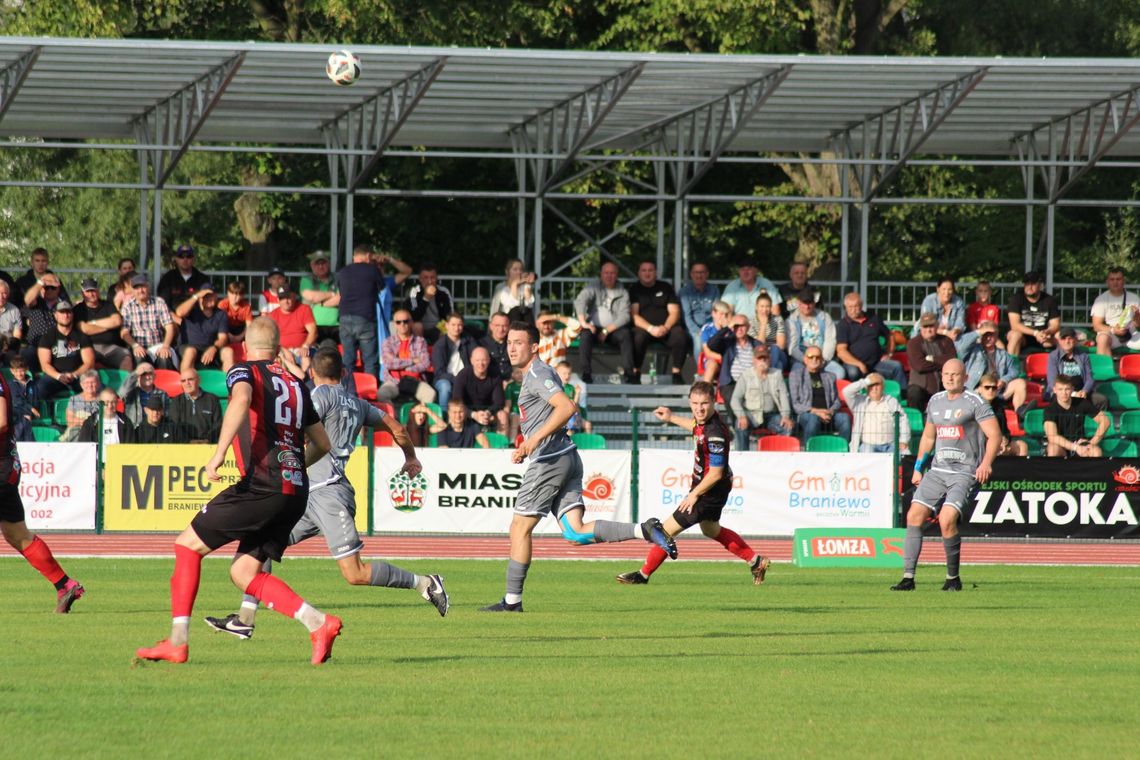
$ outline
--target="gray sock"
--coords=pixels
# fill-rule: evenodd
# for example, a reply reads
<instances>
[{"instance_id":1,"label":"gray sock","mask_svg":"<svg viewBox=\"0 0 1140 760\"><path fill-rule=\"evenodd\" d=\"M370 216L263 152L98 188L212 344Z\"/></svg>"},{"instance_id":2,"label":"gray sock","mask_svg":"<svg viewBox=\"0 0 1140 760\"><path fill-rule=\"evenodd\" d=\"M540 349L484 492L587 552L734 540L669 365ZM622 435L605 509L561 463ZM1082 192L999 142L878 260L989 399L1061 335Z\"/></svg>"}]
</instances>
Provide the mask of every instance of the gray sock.
<instances>
[{"instance_id":1,"label":"gray sock","mask_svg":"<svg viewBox=\"0 0 1140 760\"><path fill-rule=\"evenodd\" d=\"M605 520L595 520L591 525L597 542L601 543L620 542L627 541L639 537L637 534L640 530L640 526L632 523L622 523Z\"/></svg>"},{"instance_id":2,"label":"gray sock","mask_svg":"<svg viewBox=\"0 0 1140 760\"><path fill-rule=\"evenodd\" d=\"M506 593L521 596L527 573L529 568L529 564L524 564L511 559L508 563L506 579Z\"/></svg>"},{"instance_id":3,"label":"gray sock","mask_svg":"<svg viewBox=\"0 0 1140 760\"><path fill-rule=\"evenodd\" d=\"M946 556L947 574L947 578L955 578L959 576L960 560L960 554L961 538L959 534L952 537L943 537L943 543Z\"/></svg>"},{"instance_id":4,"label":"gray sock","mask_svg":"<svg viewBox=\"0 0 1140 760\"><path fill-rule=\"evenodd\" d=\"M373 561L371 565L371 573L370 586L412 589L415 584L415 576L410 572L396 566L380 561Z\"/></svg>"},{"instance_id":5,"label":"gray sock","mask_svg":"<svg viewBox=\"0 0 1140 760\"><path fill-rule=\"evenodd\" d=\"M923 539L921 527L907 526L904 543L904 577L914 577L919 557L922 547Z\"/></svg>"}]
</instances>

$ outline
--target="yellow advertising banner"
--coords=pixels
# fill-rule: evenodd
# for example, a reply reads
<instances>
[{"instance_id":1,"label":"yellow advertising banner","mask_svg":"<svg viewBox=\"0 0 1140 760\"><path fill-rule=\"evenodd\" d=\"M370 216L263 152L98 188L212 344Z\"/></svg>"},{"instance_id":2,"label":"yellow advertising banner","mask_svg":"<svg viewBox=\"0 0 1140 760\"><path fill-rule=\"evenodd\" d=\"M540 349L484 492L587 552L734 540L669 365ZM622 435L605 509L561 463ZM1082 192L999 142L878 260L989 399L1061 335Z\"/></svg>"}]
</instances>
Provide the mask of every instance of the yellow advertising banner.
<instances>
[{"instance_id":1,"label":"yellow advertising banner","mask_svg":"<svg viewBox=\"0 0 1140 760\"><path fill-rule=\"evenodd\" d=\"M220 483L206 479L204 467L215 447L205 444L140 445L120 444L105 447L104 530L140 532L182 531L202 507L225 488L238 480L239 475L231 452L219 470ZM367 531L367 449L357 449L349 460L347 476L356 489L356 525L361 534Z\"/></svg>"}]
</instances>

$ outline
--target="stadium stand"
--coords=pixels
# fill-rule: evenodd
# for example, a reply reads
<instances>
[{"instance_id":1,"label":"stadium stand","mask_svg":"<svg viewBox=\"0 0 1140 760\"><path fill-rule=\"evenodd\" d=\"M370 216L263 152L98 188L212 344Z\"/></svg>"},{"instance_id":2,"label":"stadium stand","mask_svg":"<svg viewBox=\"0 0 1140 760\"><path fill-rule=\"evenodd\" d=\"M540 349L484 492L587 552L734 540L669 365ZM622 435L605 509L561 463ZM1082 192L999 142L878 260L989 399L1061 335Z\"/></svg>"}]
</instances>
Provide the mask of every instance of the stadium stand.
<instances>
[{"instance_id":1,"label":"stadium stand","mask_svg":"<svg viewBox=\"0 0 1140 760\"><path fill-rule=\"evenodd\" d=\"M847 441L840 436L824 434L825 435L816 435L807 440L805 450L809 452L844 453L849 451L849 445Z\"/></svg>"},{"instance_id":2,"label":"stadium stand","mask_svg":"<svg viewBox=\"0 0 1140 760\"><path fill-rule=\"evenodd\" d=\"M797 452L801 450L800 440L794 436L776 435L763 436L758 441L757 450L771 452Z\"/></svg>"}]
</instances>

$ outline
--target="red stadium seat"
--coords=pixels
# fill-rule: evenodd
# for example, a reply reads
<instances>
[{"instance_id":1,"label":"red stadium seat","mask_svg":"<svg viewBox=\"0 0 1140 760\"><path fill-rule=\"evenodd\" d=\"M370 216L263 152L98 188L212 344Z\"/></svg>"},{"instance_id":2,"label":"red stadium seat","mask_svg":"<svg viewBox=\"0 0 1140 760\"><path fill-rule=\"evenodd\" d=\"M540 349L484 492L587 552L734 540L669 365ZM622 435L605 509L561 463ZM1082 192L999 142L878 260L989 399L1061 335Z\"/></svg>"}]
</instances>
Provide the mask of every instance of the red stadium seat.
<instances>
[{"instance_id":1,"label":"red stadium seat","mask_svg":"<svg viewBox=\"0 0 1140 760\"><path fill-rule=\"evenodd\" d=\"M241 341L230 345L233 350L234 356L234 362L237 363L242 362L246 360L246 345L244 341Z\"/></svg>"},{"instance_id":2,"label":"red stadium seat","mask_svg":"<svg viewBox=\"0 0 1140 760\"><path fill-rule=\"evenodd\" d=\"M1140 381L1140 354L1127 354L1121 357L1119 367L1119 374L1122 379L1135 382Z\"/></svg>"},{"instance_id":3,"label":"red stadium seat","mask_svg":"<svg viewBox=\"0 0 1140 760\"><path fill-rule=\"evenodd\" d=\"M775 452L798 452L802 449L799 439L792 436L780 435L769 435L759 439L757 447L759 451Z\"/></svg>"},{"instance_id":4,"label":"red stadium seat","mask_svg":"<svg viewBox=\"0 0 1140 760\"><path fill-rule=\"evenodd\" d=\"M1035 353L1024 356L1024 364L1026 375L1030 380L1043 381L1047 378L1047 373L1048 353Z\"/></svg>"},{"instance_id":5,"label":"red stadium seat","mask_svg":"<svg viewBox=\"0 0 1140 760\"><path fill-rule=\"evenodd\" d=\"M388 447L395 446L395 442L393 436L386 431L378 430L374 432L373 443L374 447Z\"/></svg>"},{"instance_id":6,"label":"red stadium seat","mask_svg":"<svg viewBox=\"0 0 1140 760\"><path fill-rule=\"evenodd\" d=\"M377 401L378 382L376 377L372 374L360 372L354 372L353 377L357 394L360 398L370 401Z\"/></svg>"},{"instance_id":7,"label":"red stadium seat","mask_svg":"<svg viewBox=\"0 0 1140 760\"><path fill-rule=\"evenodd\" d=\"M905 349L903 350L898 350L892 354L891 358L901 364L904 373L909 373L909 360Z\"/></svg>"},{"instance_id":8,"label":"red stadium seat","mask_svg":"<svg viewBox=\"0 0 1140 760\"><path fill-rule=\"evenodd\" d=\"M160 369L155 369L155 385L166 393L172 398L182 394L180 378L180 372L174 370Z\"/></svg>"},{"instance_id":9,"label":"red stadium seat","mask_svg":"<svg viewBox=\"0 0 1140 760\"><path fill-rule=\"evenodd\" d=\"M1027 401L1036 401L1040 405L1043 399L1043 386L1039 383L1030 380L1026 382L1027 390Z\"/></svg>"},{"instance_id":10,"label":"red stadium seat","mask_svg":"<svg viewBox=\"0 0 1140 760\"><path fill-rule=\"evenodd\" d=\"M1005 409L1004 414L1011 437L1015 438L1024 437L1026 434L1015 411L1011 409Z\"/></svg>"},{"instance_id":11,"label":"red stadium seat","mask_svg":"<svg viewBox=\"0 0 1140 760\"><path fill-rule=\"evenodd\" d=\"M381 401L374 401L370 404L384 412L390 417L397 420L397 413L393 405L387 402Z\"/></svg>"}]
</instances>

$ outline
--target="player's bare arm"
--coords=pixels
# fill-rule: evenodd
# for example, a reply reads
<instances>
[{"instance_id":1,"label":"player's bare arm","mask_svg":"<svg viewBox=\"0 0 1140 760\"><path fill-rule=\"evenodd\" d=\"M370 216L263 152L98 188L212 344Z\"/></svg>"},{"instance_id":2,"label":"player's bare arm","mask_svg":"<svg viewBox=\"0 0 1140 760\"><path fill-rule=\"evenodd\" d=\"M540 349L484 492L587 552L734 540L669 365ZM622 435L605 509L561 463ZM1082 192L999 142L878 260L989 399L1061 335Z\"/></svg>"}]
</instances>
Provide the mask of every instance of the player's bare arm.
<instances>
[{"instance_id":1,"label":"player's bare arm","mask_svg":"<svg viewBox=\"0 0 1140 760\"><path fill-rule=\"evenodd\" d=\"M390 416L384 416L380 424L389 431L397 445L405 455L405 462L401 470L410 477L414 477L422 471L422 465L418 459L415 449L405 427L396 419Z\"/></svg>"},{"instance_id":2,"label":"player's bare arm","mask_svg":"<svg viewBox=\"0 0 1140 760\"><path fill-rule=\"evenodd\" d=\"M693 431L696 422L691 418L687 417L679 417L673 414L671 410L667 407L662 406L656 408L653 413L660 421L666 424L673 424L684 429L689 432Z\"/></svg>"},{"instance_id":3,"label":"player's bare arm","mask_svg":"<svg viewBox=\"0 0 1140 760\"><path fill-rule=\"evenodd\" d=\"M920 463L924 463L932 451L936 440L936 432L934 427L929 421L925 424L916 455L916 463L912 477L912 485L918 485L922 478L921 465Z\"/></svg>"},{"instance_id":4,"label":"player's bare arm","mask_svg":"<svg viewBox=\"0 0 1140 760\"><path fill-rule=\"evenodd\" d=\"M578 413L578 407L569 396L563 393L558 393L551 396L547 401L555 410L541 428L523 442L512 454L512 460L515 464L520 463L541 445L548 438L560 429L564 428L571 418Z\"/></svg>"},{"instance_id":5,"label":"player's bare arm","mask_svg":"<svg viewBox=\"0 0 1140 760\"><path fill-rule=\"evenodd\" d=\"M248 382L238 382L233 385L230 392L230 402L224 415L218 442L213 455L206 466L206 477L210 480L216 482L221 479L217 471L222 464L231 445L242 425L248 417L252 396L252 389Z\"/></svg>"},{"instance_id":6,"label":"player's bare arm","mask_svg":"<svg viewBox=\"0 0 1140 760\"><path fill-rule=\"evenodd\" d=\"M305 448L305 464L306 468L310 467L320 460L332 447L326 431L322 423L317 422L306 427L305 432L307 439L307 444Z\"/></svg>"},{"instance_id":7,"label":"player's bare arm","mask_svg":"<svg viewBox=\"0 0 1140 760\"><path fill-rule=\"evenodd\" d=\"M993 462L1001 448L1001 430L996 418L992 417L983 421L979 425L987 439L985 452L981 462L975 472L975 477L979 484L985 484L992 473Z\"/></svg>"}]
</instances>

